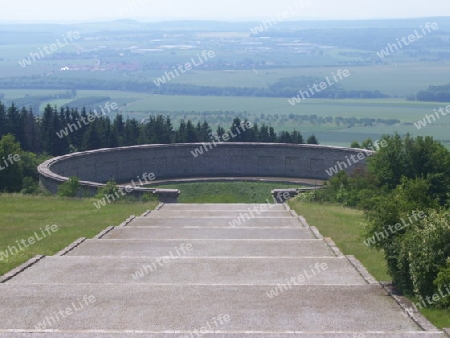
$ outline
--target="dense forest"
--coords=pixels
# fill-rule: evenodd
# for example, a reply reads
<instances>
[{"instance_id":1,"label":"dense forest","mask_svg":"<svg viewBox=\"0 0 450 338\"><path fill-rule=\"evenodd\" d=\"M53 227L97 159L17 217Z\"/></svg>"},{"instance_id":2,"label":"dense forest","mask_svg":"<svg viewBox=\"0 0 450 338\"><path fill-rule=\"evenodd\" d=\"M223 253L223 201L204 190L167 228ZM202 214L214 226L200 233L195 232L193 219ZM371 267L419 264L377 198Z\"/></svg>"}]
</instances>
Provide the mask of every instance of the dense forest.
<instances>
[{"instance_id":1,"label":"dense forest","mask_svg":"<svg viewBox=\"0 0 450 338\"><path fill-rule=\"evenodd\" d=\"M57 108L47 105L42 115L38 116L30 109L24 108L20 109L13 104L8 108L0 102L0 139L3 135L12 134L20 144L23 150L35 153L43 153L55 156L62 155L70 152L90 150L108 147L129 146L141 144L159 144L182 143L211 142L211 134L221 137L227 130L240 125L242 121L236 116L228 128L219 126L214 134L207 122L193 124L190 120L186 121L182 120L177 128L174 127L170 117L161 115L151 116L142 123L133 118L124 119L119 113L112 121L108 116L86 111L85 107L80 111L76 108ZM299 131L276 133L273 127L264 124L260 126L255 123L251 129L234 137L231 141L236 142L242 142L307 143L318 144L314 135L305 141Z\"/></svg>"}]
</instances>

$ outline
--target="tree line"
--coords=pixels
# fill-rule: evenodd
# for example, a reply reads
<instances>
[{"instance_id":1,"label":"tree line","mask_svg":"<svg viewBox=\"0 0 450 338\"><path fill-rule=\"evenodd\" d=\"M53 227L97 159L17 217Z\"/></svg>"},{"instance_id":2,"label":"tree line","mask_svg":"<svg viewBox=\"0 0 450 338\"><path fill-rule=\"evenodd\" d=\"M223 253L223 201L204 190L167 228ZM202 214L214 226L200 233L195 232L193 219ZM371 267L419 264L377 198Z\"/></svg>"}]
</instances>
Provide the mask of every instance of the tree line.
<instances>
[{"instance_id":1,"label":"tree line","mask_svg":"<svg viewBox=\"0 0 450 338\"><path fill-rule=\"evenodd\" d=\"M412 97L412 100L416 99L418 101L444 102L450 102L450 84L446 84L448 85L436 86L429 86L429 88L418 92L415 97Z\"/></svg>"},{"instance_id":2,"label":"tree line","mask_svg":"<svg viewBox=\"0 0 450 338\"><path fill-rule=\"evenodd\" d=\"M261 87L203 86L199 85L170 82L171 76L162 71L160 77L166 77L165 82L161 82L157 85L151 80L113 80L105 81L102 79L62 78L49 76L43 77L39 76L27 77L4 78L0 79L0 89L54 89L71 91L80 90L112 90L140 92L163 95L215 96L256 97L276 97L289 98L298 94L300 90L308 90L308 86L312 86L325 80L320 78L302 76L298 77L281 79L277 82L266 87ZM378 91L356 90L345 90L340 84L336 84L331 87L315 94L311 98L384 98L389 96Z\"/></svg>"},{"instance_id":3,"label":"tree line","mask_svg":"<svg viewBox=\"0 0 450 338\"><path fill-rule=\"evenodd\" d=\"M125 118L120 114L116 115L112 121L109 116L88 111L83 107L80 112L77 108L66 107L61 109L47 105L41 115L36 115L31 109L19 108L12 103L8 108L0 101L0 137L9 134L13 135L23 150L39 154L45 154L57 156L73 152L123 146L130 146L142 144L158 144L211 142L211 135L221 136L229 129L234 128L247 120L241 121L238 117L234 118L229 128L219 126L214 132L206 120L195 124L190 121L181 120L177 128L174 125L169 116L157 115L140 122L134 118ZM278 133L270 125L254 123L252 128L230 140L234 142L252 142L293 143L300 144L304 143L317 144L317 139L311 135L306 141L300 133L295 130L291 132L285 131Z\"/></svg>"}]
</instances>

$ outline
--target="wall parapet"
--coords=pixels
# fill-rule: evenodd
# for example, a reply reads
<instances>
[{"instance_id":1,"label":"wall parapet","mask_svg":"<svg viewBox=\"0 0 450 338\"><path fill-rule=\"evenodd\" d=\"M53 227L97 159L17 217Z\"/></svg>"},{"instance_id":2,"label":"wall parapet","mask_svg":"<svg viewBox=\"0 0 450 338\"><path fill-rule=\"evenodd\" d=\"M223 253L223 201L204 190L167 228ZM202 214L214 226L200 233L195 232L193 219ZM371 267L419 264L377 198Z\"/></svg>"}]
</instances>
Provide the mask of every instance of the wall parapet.
<instances>
[{"instance_id":1,"label":"wall parapet","mask_svg":"<svg viewBox=\"0 0 450 338\"><path fill-rule=\"evenodd\" d=\"M78 177L83 188L93 194L110 179L122 184L140 178L144 174L153 173L157 180L164 180L200 177L204 178L213 177L260 177L299 178L325 180L330 177L329 169L339 167L348 172L365 166L365 158L374 153L368 150L317 145L265 143L238 143L229 142L212 145L212 143L145 145L101 149L69 154L53 158L41 164L38 168L41 184L55 194L59 185L67 181L70 176ZM146 192L166 194L177 193L169 190L144 187L134 187L134 193L139 194ZM350 159L358 156L362 159L351 164Z\"/></svg>"}]
</instances>

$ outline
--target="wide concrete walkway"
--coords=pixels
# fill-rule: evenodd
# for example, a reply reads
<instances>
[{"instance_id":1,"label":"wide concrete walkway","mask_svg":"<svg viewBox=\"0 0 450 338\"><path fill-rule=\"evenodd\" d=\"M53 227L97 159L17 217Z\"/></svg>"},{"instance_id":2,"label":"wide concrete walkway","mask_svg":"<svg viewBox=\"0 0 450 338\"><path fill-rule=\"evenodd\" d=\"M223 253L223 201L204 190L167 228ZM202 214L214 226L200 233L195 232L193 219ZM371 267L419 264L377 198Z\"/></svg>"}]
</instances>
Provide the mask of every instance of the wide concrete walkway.
<instances>
[{"instance_id":1,"label":"wide concrete walkway","mask_svg":"<svg viewBox=\"0 0 450 338\"><path fill-rule=\"evenodd\" d=\"M318 231L284 205L214 204L165 204L139 217L132 217L119 226L109 228L91 240L81 239L53 257L38 257L6 275L0 284L0 337L190 337L263 337L267 338L302 337L447 337L417 313L411 317L365 269L354 257L343 255L331 240L322 238Z\"/></svg>"}]
</instances>

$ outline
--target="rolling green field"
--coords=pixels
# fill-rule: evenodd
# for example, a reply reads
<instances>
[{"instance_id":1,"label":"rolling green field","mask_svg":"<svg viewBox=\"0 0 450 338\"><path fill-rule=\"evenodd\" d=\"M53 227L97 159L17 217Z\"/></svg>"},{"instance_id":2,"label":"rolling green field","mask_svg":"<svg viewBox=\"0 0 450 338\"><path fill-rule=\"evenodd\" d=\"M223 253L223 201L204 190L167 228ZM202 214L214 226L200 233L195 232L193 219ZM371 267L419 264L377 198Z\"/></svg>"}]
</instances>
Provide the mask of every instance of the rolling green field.
<instances>
[{"instance_id":1,"label":"rolling green field","mask_svg":"<svg viewBox=\"0 0 450 338\"><path fill-rule=\"evenodd\" d=\"M385 118L383 119L395 118L408 123L415 122L426 114L431 114L433 109L447 105L444 103L408 101L404 99L308 99L292 107L286 98L231 97L155 95L140 93L117 91L90 91L78 90L76 98L84 98L100 96L109 96L114 102L123 101L119 111L130 116L143 117L150 113L157 111L171 113L175 115L180 112L186 112L182 115L200 115L204 111L216 112L233 111L240 114L250 114L254 115L267 114L289 115L288 114L329 116ZM5 98L10 99L20 98L26 95L51 95L65 92L52 90L2 90L1 93L5 94ZM41 105L43 109L48 102L52 105L71 102L72 98L62 100L52 100Z\"/></svg>"},{"instance_id":2,"label":"rolling green field","mask_svg":"<svg viewBox=\"0 0 450 338\"><path fill-rule=\"evenodd\" d=\"M329 77L339 69L348 69L351 75L339 83L349 90L378 90L389 95L405 97L426 88L430 85L440 85L448 83L447 75L450 70L450 63L438 64L418 63L403 63L391 65L351 66L314 67L261 70L256 69L237 71L230 70L218 71L191 71L173 80L174 83L187 83L208 86L264 87L276 82L281 78L300 76L323 77ZM156 78L162 76L165 72L153 72L147 74L149 78Z\"/></svg>"},{"instance_id":3,"label":"rolling green field","mask_svg":"<svg viewBox=\"0 0 450 338\"><path fill-rule=\"evenodd\" d=\"M450 62L436 64L423 62L379 65L357 66L315 66L308 62L309 67L282 68L266 69L234 70L192 70L173 79L171 83L193 84L201 86L266 87L282 78L301 76L308 76L322 78L329 77L339 69L348 69L350 73L349 77L339 82L348 90L377 90L392 96L405 97L424 89L431 85L442 85L448 83L447 75L450 71ZM128 75L118 72L108 72L98 71L94 72L80 71L61 71L60 68L68 64L91 65L96 64L97 60L40 60L24 68L18 63L31 52L37 50L38 46L34 48L23 47L20 51L10 52L11 58L0 62L0 69L2 76L24 76L50 74L67 78L117 79L131 80L136 79L144 79L150 82L164 75L165 70L150 70ZM190 57L177 55L174 62L190 61ZM154 58L150 56L146 56L145 60L150 61ZM155 61L165 57L159 54ZM0 47L0 52L4 51L4 48ZM168 55L166 59L174 56ZM23 55L20 59L17 55Z\"/></svg>"},{"instance_id":4,"label":"rolling green field","mask_svg":"<svg viewBox=\"0 0 450 338\"><path fill-rule=\"evenodd\" d=\"M416 136L433 136L436 140L443 141L446 146L450 146L450 135L447 130L450 123L450 117L446 116L418 130L413 123L423 119L427 115L433 114L433 110L446 105L445 103L424 102L408 101L400 98L394 99L308 99L292 107L285 98L232 97L150 95L149 94L118 91L88 91L78 90L76 99L102 96L109 97L111 102L116 102L119 106L119 112L128 117L134 117L140 121L150 115L159 114L170 115L176 125L182 119L190 119L196 123L206 119L213 129L220 125L228 127L235 116L260 124L265 123L274 127L276 131L297 129L306 137L314 133L321 144L326 144L340 146L349 146L352 141L362 141L367 138L378 139L384 134L391 134L397 131L401 134L409 133ZM398 119L402 123L389 126L382 124L375 124L371 126L356 126L350 127L333 123L323 124L313 124L307 121L293 121L288 115L316 115L320 117L333 116L364 118ZM40 90L3 90L6 99L22 98L26 95L53 95L64 91ZM61 106L70 103L74 99L55 99L50 101L51 105ZM222 112L233 112L225 117ZM47 102L41 104L41 110L46 106ZM110 113L109 117L114 118L115 113ZM202 113L208 111L208 116Z\"/></svg>"},{"instance_id":5,"label":"rolling green field","mask_svg":"<svg viewBox=\"0 0 450 338\"><path fill-rule=\"evenodd\" d=\"M260 124L265 123L274 127L276 131L297 129L306 137L314 133L321 144L347 146L354 140L361 141L367 138L378 139L384 134L397 131L402 134L408 133L424 136L432 136L450 146L450 137L446 129L450 123L450 117L445 117L421 130L417 130L413 123L424 118L426 114L432 114L434 109L447 105L442 103L407 101L404 97L416 93L432 84L439 85L447 83L450 69L450 62L433 63L418 62L395 64L339 67L350 71L350 76L340 82L348 90L379 90L384 93L400 97L385 99L318 99L310 98L292 107L286 98L193 96L159 95L132 92L100 90L78 90L76 99L104 96L119 105L119 112L127 116L142 120L150 114L160 114L169 115L176 124L182 119L190 119L195 123L205 120L215 129L218 125L229 126L235 116ZM309 67L242 70L193 70L175 78L172 82L208 86L266 87L282 78L302 75L306 76L325 77L336 71L337 67L314 66L308 63ZM335 124L312 124L289 119L288 115L307 115L385 119L398 119L402 123L391 126L377 124L370 126L339 126ZM145 79L149 81L163 75L164 71L153 70L130 74L116 72L92 72L80 71L56 72L55 75L71 78L101 79L107 81L111 79ZM51 90L26 90L0 90L7 100L19 99L29 95L51 95L65 91ZM58 107L70 103L75 99L53 99L41 102L40 107L41 112L47 103ZM50 60L36 62L32 67L54 67ZM188 56L187 52L181 52L175 55L166 55L176 61ZM36 46L26 45L14 50L11 55L17 55L21 52ZM223 116L223 112L233 112L234 116ZM8 61L0 61L0 67ZM109 115L114 118L115 112ZM207 116L202 112L210 112Z\"/></svg>"}]
</instances>

